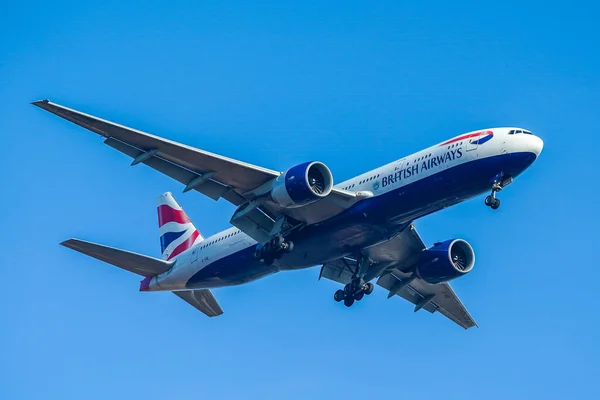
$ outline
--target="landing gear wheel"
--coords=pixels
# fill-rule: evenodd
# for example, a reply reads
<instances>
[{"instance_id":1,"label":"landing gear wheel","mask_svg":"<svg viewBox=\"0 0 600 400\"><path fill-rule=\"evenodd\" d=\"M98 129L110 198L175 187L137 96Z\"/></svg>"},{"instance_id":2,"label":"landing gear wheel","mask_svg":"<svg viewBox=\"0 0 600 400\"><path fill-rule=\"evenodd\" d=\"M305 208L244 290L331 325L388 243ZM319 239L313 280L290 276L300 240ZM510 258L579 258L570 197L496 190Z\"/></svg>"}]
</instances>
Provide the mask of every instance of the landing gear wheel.
<instances>
[{"instance_id":1,"label":"landing gear wheel","mask_svg":"<svg viewBox=\"0 0 600 400\"><path fill-rule=\"evenodd\" d=\"M490 195L488 195L485 199L485 205L489 207L491 207L494 203L495 198Z\"/></svg>"},{"instance_id":2,"label":"landing gear wheel","mask_svg":"<svg viewBox=\"0 0 600 400\"><path fill-rule=\"evenodd\" d=\"M354 303L354 298L352 297L348 297L344 298L344 305L347 307L351 307Z\"/></svg>"},{"instance_id":3,"label":"landing gear wheel","mask_svg":"<svg viewBox=\"0 0 600 400\"><path fill-rule=\"evenodd\" d=\"M293 251L294 247L293 242L285 240L283 236L277 235L269 241L262 246L256 248L253 255L255 259L259 260L263 260L266 265L272 265L274 261L282 258L284 254Z\"/></svg>"},{"instance_id":4,"label":"landing gear wheel","mask_svg":"<svg viewBox=\"0 0 600 400\"><path fill-rule=\"evenodd\" d=\"M363 290L364 294L369 295L373 292L374 288L374 286L373 284L369 282L364 285Z\"/></svg>"},{"instance_id":5,"label":"landing gear wheel","mask_svg":"<svg viewBox=\"0 0 600 400\"><path fill-rule=\"evenodd\" d=\"M499 208L500 206L500 200L498 199L494 199L494 202L489 206L494 210L495 210Z\"/></svg>"},{"instance_id":6,"label":"landing gear wheel","mask_svg":"<svg viewBox=\"0 0 600 400\"><path fill-rule=\"evenodd\" d=\"M344 291L342 290L337 290L334 295L334 300L337 302L342 302L340 301L344 300Z\"/></svg>"},{"instance_id":7,"label":"landing gear wheel","mask_svg":"<svg viewBox=\"0 0 600 400\"><path fill-rule=\"evenodd\" d=\"M271 242L272 244L273 249L277 251L278 250L282 248L284 243L284 240L282 236L278 235L273 238Z\"/></svg>"},{"instance_id":8,"label":"landing gear wheel","mask_svg":"<svg viewBox=\"0 0 600 400\"><path fill-rule=\"evenodd\" d=\"M292 241L288 241L284 250L287 253L289 253L293 251L294 247L294 243Z\"/></svg>"},{"instance_id":9,"label":"landing gear wheel","mask_svg":"<svg viewBox=\"0 0 600 400\"><path fill-rule=\"evenodd\" d=\"M358 301L362 300L363 296L364 298L365 292L363 291L361 291L359 292L354 295L354 299L357 301Z\"/></svg>"}]
</instances>

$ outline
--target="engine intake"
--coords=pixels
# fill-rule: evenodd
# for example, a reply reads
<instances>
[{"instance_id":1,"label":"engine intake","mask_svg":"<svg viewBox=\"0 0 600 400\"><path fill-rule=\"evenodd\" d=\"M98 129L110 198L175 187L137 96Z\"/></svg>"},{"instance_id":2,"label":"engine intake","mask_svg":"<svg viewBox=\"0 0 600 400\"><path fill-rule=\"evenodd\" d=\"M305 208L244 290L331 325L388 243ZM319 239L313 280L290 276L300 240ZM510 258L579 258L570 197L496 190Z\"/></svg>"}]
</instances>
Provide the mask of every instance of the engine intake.
<instances>
[{"instance_id":1,"label":"engine intake","mask_svg":"<svg viewBox=\"0 0 600 400\"><path fill-rule=\"evenodd\" d=\"M333 187L333 178L331 172L327 166L320 162L307 162L291 168L276 179L271 190L271 199L276 203L286 208L292 208L306 205L325 197L330 193Z\"/></svg>"},{"instance_id":2,"label":"engine intake","mask_svg":"<svg viewBox=\"0 0 600 400\"><path fill-rule=\"evenodd\" d=\"M431 248L424 251L421 256L416 271L417 275L422 279L431 284L436 284L449 281L458 277L466 274L472 270L475 260L474 252L469 243L461 239L452 239L438 244Z\"/></svg>"}]
</instances>

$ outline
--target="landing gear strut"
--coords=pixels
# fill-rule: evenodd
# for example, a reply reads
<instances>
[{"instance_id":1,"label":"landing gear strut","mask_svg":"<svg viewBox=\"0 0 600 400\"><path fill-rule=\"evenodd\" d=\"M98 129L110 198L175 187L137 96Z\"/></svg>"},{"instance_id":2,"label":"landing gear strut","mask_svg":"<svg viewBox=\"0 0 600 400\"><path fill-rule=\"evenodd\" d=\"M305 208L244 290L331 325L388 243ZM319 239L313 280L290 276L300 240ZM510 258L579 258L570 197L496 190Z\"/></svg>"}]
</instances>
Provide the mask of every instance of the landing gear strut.
<instances>
[{"instance_id":1,"label":"landing gear strut","mask_svg":"<svg viewBox=\"0 0 600 400\"><path fill-rule=\"evenodd\" d=\"M353 305L355 301L360 301L366 295L370 295L374 289L374 285L369 282L365 283L364 278L371 265L371 261L367 257L359 256L356 270L350 283L346 284L343 290L337 290L334 295L334 300L340 303L343 299L345 307L349 307Z\"/></svg>"},{"instance_id":2,"label":"landing gear strut","mask_svg":"<svg viewBox=\"0 0 600 400\"><path fill-rule=\"evenodd\" d=\"M294 242L285 240L283 236L277 235L268 242L263 246L257 247L254 254L255 259L261 260L268 265L272 265L275 259L279 259L286 253L293 251L294 245Z\"/></svg>"},{"instance_id":3,"label":"landing gear strut","mask_svg":"<svg viewBox=\"0 0 600 400\"><path fill-rule=\"evenodd\" d=\"M494 210L498 209L500 206L500 200L496 197L496 193L501 191L502 190L502 186L500 180L495 180L492 186L492 190L491 195L488 195L485 199L485 205L492 208Z\"/></svg>"}]
</instances>

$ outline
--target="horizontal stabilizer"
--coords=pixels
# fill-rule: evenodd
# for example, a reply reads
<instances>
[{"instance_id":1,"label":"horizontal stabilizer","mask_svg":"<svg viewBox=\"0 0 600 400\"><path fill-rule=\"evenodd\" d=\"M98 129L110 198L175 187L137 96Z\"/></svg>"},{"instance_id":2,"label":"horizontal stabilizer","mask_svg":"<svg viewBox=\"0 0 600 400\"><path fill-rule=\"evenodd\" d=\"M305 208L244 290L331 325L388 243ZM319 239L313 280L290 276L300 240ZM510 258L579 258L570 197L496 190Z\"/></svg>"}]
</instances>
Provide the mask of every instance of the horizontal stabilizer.
<instances>
[{"instance_id":1,"label":"horizontal stabilizer","mask_svg":"<svg viewBox=\"0 0 600 400\"><path fill-rule=\"evenodd\" d=\"M115 248L76 239L69 239L60 244L64 246L84 254L131 272L147 277L154 276L167 271L173 266L174 262L170 262L155 258Z\"/></svg>"},{"instance_id":2,"label":"horizontal stabilizer","mask_svg":"<svg viewBox=\"0 0 600 400\"><path fill-rule=\"evenodd\" d=\"M224 313L211 291L207 289L201 289L203 290L185 291L178 291L173 293L209 317L215 317Z\"/></svg>"}]
</instances>

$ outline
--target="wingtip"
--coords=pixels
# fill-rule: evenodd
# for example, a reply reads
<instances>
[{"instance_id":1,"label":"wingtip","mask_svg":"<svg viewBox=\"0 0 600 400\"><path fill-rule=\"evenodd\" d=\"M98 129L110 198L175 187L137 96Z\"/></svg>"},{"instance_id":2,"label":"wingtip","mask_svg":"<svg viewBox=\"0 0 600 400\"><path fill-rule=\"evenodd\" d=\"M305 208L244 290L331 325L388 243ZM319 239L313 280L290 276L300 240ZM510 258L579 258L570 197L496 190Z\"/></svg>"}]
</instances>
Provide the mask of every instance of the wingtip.
<instances>
[{"instance_id":1,"label":"wingtip","mask_svg":"<svg viewBox=\"0 0 600 400\"><path fill-rule=\"evenodd\" d=\"M464 327L465 330L467 330L474 327L479 329L479 325L478 324L474 322L473 325Z\"/></svg>"},{"instance_id":2,"label":"wingtip","mask_svg":"<svg viewBox=\"0 0 600 400\"><path fill-rule=\"evenodd\" d=\"M209 318L213 318L223 315L224 312L221 310L217 311L215 314L211 315L208 315Z\"/></svg>"},{"instance_id":3,"label":"wingtip","mask_svg":"<svg viewBox=\"0 0 600 400\"><path fill-rule=\"evenodd\" d=\"M69 238L69 239L63 241L58 244L64 247L70 248L72 249L75 242L76 244L77 240L78 239L73 238Z\"/></svg>"},{"instance_id":4,"label":"wingtip","mask_svg":"<svg viewBox=\"0 0 600 400\"><path fill-rule=\"evenodd\" d=\"M30 104L40 107L45 104L49 103L50 101L47 99L42 99L44 100L39 100L31 102Z\"/></svg>"}]
</instances>

